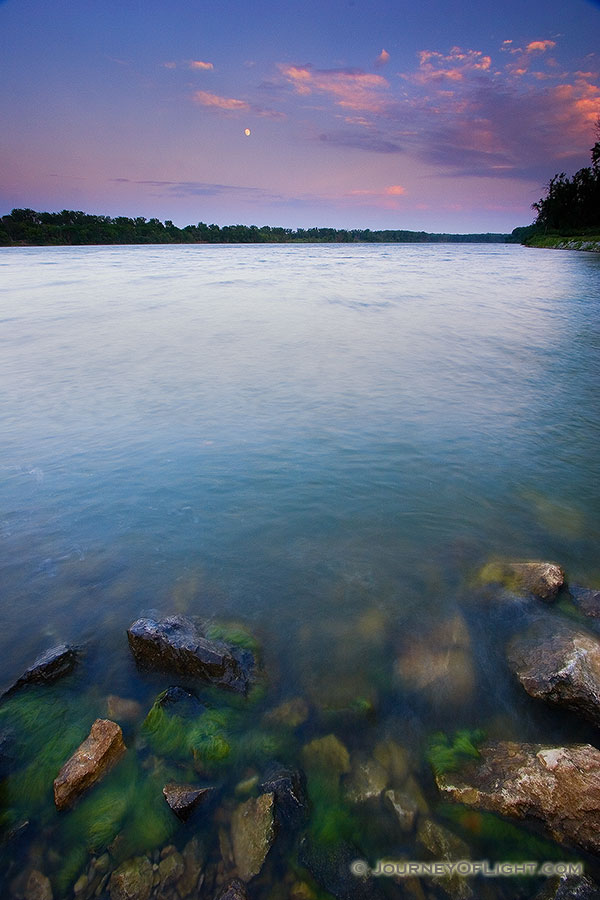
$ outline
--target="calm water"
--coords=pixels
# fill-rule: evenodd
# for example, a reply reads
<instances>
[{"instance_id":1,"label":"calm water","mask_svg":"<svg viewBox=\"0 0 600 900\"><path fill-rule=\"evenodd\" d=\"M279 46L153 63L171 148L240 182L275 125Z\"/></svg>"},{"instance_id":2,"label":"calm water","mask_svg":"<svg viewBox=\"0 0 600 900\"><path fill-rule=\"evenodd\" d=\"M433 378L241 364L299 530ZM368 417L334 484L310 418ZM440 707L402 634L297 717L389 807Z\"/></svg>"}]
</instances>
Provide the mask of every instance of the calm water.
<instances>
[{"instance_id":1,"label":"calm water","mask_svg":"<svg viewBox=\"0 0 600 900\"><path fill-rule=\"evenodd\" d=\"M124 631L143 611L175 612L243 621L262 641L270 685L266 705L303 695L313 710L302 741L334 731L357 754L368 755L379 739L390 736L408 748L418 768L428 734L434 729L486 725L496 737L586 736L584 727L542 712L513 685L504 665L502 633L521 613L479 603L473 575L490 556L555 559L575 583L600 586L600 464L599 443L600 257L595 254L534 250L501 245L97 247L4 249L0 250L0 553L1 586L0 680L10 683L40 651L62 639L88 647L81 682L100 698L110 693L137 698L147 706L163 684L135 672ZM408 641L425 641L457 616L468 629L469 663L475 676L457 696L422 695L404 682L396 661ZM357 700L370 710L364 723L342 714Z\"/></svg>"}]
</instances>

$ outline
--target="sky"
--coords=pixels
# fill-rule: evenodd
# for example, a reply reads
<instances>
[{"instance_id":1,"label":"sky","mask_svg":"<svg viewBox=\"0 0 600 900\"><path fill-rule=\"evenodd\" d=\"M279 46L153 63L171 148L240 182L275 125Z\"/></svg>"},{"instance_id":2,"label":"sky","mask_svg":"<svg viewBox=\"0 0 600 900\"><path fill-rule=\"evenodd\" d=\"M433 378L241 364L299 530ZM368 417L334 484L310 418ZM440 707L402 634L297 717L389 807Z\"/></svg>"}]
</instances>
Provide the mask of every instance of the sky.
<instances>
[{"instance_id":1,"label":"sky","mask_svg":"<svg viewBox=\"0 0 600 900\"><path fill-rule=\"evenodd\" d=\"M600 2L581 0L513 0L477 3L452 0L243 0L0 0L0 215L20 206L43 210L78 209L97 214L155 217L181 225L197 223L279 225L286 227L401 228L439 232L505 232L534 220L531 208L555 173L589 166L595 121L600 115Z\"/></svg>"}]
</instances>

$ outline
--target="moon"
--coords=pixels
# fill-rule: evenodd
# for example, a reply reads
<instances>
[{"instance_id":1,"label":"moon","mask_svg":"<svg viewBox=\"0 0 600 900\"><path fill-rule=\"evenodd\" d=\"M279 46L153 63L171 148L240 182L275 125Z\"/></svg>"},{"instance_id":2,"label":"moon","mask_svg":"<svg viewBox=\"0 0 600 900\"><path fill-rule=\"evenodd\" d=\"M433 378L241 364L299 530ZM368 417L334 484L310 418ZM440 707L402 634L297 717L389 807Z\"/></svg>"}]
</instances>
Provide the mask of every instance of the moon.
<instances>
[{"instance_id":1,"label":"moon","mask_svg":"<svg viewBox=\"0 0 600 900\"><path fill-rule=\"evenodd\" d=\"M251 134L251 130L248 128L246 128L244 132L245 136L250 136Z\"/></svg>"}]
</instances>

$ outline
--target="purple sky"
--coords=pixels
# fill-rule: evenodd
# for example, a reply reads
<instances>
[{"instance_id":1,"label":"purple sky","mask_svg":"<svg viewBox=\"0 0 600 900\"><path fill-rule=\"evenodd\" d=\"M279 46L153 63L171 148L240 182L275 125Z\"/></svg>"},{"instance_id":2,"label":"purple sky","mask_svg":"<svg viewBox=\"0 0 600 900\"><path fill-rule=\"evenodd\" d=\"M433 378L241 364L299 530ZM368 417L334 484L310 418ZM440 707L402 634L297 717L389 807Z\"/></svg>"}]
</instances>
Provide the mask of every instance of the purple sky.
<instances>
[{"instance_id":1,"label":"purple sky","mask_svg":"<svg viewBox=\"0 0 600 900\"><path fill-rule=\"evenodd\" d=\"M510 0L502 4L415 0L210 0L104 0L0 0L0 31L5 49L0 57L0 214L16 206L52 210L74 208L96 213L167 218L180 225L198 222L417 229L432 231L507 231L533 220L530 204L541 196L551 175L588 165L596 118L600 115L600 5L589 0Z\"/></svg>"}]
</instances>

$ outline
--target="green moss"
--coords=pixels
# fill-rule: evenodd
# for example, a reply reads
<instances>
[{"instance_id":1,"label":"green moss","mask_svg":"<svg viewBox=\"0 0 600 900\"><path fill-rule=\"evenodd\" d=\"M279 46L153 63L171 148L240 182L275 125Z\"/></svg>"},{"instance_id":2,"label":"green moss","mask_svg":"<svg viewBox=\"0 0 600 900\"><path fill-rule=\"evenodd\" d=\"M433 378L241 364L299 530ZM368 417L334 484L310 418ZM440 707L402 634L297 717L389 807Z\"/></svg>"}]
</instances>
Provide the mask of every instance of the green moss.
<instances>
[{"instance_id":1,"label":"green moss","mask_svg":"<svg viewBox=\"0 0 600 900\"><path fill-rule=\"evenodd\" d=\"M117 839L111 847L111 851L120 861L140 853L145 853L168 842L178 827L178 821L166 803L162 791L164 784L162 777L158 774L148 777L137 785L130 812Z\"/></svg>"},{"instance_id":2,"label":"green moss","mask_svg":"<svg viewBox=\"0 0 600 900\"><path fill-rule=\"evenodd\" d=\"M480 755L476 745L484 740L485 734L480 730L460 730L454 733L452 740L445 734L441 732L434 734L430 740L427 750L426 756L436 775L441 775L447 772L454 771L459 768L470 759L477 759Z\"/></svg>"},{"instance_id":3,"label":"green moss","mask_svg":"<svg viewBox=\"0 0 600 900\"><path fill-rule=\"evenodd\" d=\"M258 653L259 645L253 634L244 625L237 623L213 623L207 627L205 633L208 640L218 640L228 644L252 651L254 653Z\"/></svg>"},{"instance_id":4,"label":"green moss","mask_svg":"<svg viewBox=\"0 0 600 900\"><path fill-rule=\"evenodd\" d=\"M66 851L60 868L51 878L55 896L62 897L69 896L73 885L79 876L86 867L89 859L85 846L79 843L73 845Z\"/></svg>"},{"instance_id":5,"label":"green moss","mask_svg":"<svg viewBox=\"0 0 600 900\"><path fill-rule=\"evenodd\" d=\"M119 765L86 795L82 797L77 805L65 818L63 833L67 844L80 840L84 841L88 851L97 853L102 852L118 834L123 823L134 807L137 787L141 777L135 756L132 752L122 760Z\"/></svg>"}]
</instances>

